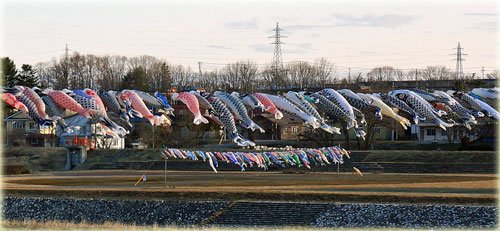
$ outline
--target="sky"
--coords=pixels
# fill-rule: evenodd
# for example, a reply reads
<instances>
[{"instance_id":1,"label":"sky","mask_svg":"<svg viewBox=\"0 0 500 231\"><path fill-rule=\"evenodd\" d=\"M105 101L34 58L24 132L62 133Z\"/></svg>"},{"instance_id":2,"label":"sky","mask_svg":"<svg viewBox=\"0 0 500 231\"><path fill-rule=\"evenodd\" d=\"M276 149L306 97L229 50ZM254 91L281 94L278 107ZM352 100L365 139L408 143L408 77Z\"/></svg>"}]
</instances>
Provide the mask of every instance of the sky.
<instances>
[{"instance_id":1,"label":"sky","mask_svg":"<svg viewBox=\"0 0 500 231\"><path fill-rule=\"evenodd\" d=\"M464 72L479 72L482 66L488 71L498 67L498 25L499 7L496 1L448 1L404 0L300 1L226 1L219 0L205 1L45 1L13 1L3 0L1 7L1 55L11 57L19 67L23 63L33 64L61 57L66 43L71 52L76 51L84 54L137 56L149 55L164 59L169 63L187 65L197 69L200 61L203 69L217 68L231 62L250 59L260 65L269 64L273 60L274 46L270 37L277 22L283 30L282 58L285 63L298 60L312 62L317 58L323 57L334 63L339 72L346 72L350 67L353 72L366 70L378 66L387 65L403 69L422 68L432 65L444 65L454 70L456 63L453 54L459 41L464 50Z\"/></svg>"}]
</instances>

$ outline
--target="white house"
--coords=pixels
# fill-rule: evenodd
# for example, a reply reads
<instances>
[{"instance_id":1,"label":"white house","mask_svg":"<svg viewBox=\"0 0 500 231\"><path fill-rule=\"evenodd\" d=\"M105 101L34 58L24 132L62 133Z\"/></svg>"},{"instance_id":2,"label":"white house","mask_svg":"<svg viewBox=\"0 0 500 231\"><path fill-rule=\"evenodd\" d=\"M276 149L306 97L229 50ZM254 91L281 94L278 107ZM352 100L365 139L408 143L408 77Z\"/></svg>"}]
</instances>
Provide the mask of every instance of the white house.
<instances>
[{"instance_id":1,"label":"white house","mask_svg":"<svg viewBox=\"0 0 500 231\"><path fill-rule=\"evenodd\" d=\"M469 140L473 140L477 139L477 132L475 128L469 130L462 126L455 126L447 129L446 131L432 123L427 122L422 120L418 125L412 125L412 134L416 134L418 139L420 143L447 143L451 140L452 143L460 143L462 138L468 136Z\"/></svg>"},{"instance_id":2,"label":"white house","mask_svg":"<svg viewBox=\"0 0 500 231\"><path fill-rule=\"evenodd\" d=\"M84 146L88 149L104 148L119 149L124 148L125 139L107 136L104 136L100 125L91 124L88 119L77 114L65 118L64 121L69 126L64 129L60 122L55 126L40 126L25 113L19 111L10 115L4 119L5 134L4 143L5 146L35 146L39 147L60 146L65 147Z\"/></svg>"},{"instance_id":3,"label":"white house","mask_svg":"<svg viewBox=\"0 0 500 231\"><path fill-rule=\"evenodd\" d=\"M91 123L88 119L80 115L76 114L63 119L68 127L58 126L57 125L56 134L59 138L59 146L68 147L80 146L84 146L88 149L120 149L124 148L125 144L125 139L116 137L110 136L105 135L100 125Z\"/></svg>"}]
</instances>

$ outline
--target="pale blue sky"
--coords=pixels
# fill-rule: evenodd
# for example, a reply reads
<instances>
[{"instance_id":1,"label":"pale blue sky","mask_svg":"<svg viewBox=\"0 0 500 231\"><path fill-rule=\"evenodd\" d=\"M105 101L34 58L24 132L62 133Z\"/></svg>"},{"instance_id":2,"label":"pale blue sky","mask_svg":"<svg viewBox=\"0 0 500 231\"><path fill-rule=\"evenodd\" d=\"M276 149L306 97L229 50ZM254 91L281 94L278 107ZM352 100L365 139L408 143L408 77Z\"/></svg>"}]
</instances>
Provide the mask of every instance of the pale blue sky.
<instances>
[{"instance_id":1,"label":"pale blue sky","mask_svg":"<svg viewBox=\"0 0 500 231\"><path fill-rule=\"evenodd\" d=\"M96 54L116 54L130 56L146 54L166 59L170 63L188 65L194 68L200 62L218 64L204 64L204 68L218 67L216 65L249 58L260 64L272 62L273 52L272 39L266 38L272 34L271 30L278 21L284 31L283 60L287 62L296 60L311 61L318 57L325 57L340 67L358 67L369 68L382 65L390 65L400 68L420 68L430 65L444 65L454 69L453 48L460 42L468 55L464 64L465 72L476 71L482 66L497 67L498 41L498 5L493 1L420 1L415 0L385 1L237 1L169 1L165 2L153 1L2 1L2 54L12 57L17 64L47 61L62 54L66 42L72 51Z\"/></svg>"}]
</instances>

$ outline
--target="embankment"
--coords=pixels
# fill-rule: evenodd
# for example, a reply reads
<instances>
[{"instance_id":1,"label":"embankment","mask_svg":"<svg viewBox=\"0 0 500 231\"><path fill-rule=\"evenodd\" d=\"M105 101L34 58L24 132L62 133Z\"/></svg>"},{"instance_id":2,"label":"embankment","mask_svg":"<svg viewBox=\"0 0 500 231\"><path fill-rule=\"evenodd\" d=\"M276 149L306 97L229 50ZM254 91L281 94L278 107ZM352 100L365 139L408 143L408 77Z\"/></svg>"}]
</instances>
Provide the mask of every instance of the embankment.
<instances>
[{"instance_id":1,"label":"embankment","mask_svg":"<svg viewBox=\"0 0 500 231\"><path fill-rule=\"evenodd\" d=\"M3 202L4 218L8 220L34 220L44 222L54 220L60 221L97 223L112 222L143 225L212 226L293 226L318 227L368 227L421 228L491 228L496 227L497 208L493 206L433 205L364 204L352 203L312 203L221 201L176 201L154 200L126 200L92 199L48 198L18 197L6 197Z\"/></svg>"}]
</instances>

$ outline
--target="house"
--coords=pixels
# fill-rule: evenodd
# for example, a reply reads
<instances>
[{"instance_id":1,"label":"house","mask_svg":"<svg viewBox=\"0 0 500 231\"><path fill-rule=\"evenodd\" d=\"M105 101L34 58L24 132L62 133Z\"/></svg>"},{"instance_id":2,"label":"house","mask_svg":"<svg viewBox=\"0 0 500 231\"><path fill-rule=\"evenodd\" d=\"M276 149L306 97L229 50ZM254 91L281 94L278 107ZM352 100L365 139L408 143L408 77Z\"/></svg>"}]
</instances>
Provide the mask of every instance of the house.
<instances>
[{"instance_id":1,"label":"house","mask_svg":"<svg viewBox=\"0 0 500 231\"><path fill-rule=\"evenodd\" d=\"M261 133L258 131L251 132L250 137L255 140L293 140L297 141L300 140L300 135L307 129L302 120L298 119L291 118L286 116L279 120L275 119L273 115L266 113L259 113L258 110L252 110L251 115L253 114L253 120L261 127L267 132Z\"/></svg>"},{"instance_id":2,"label":"house","mask_svg":"<svg viewBox=\"0 0 500 231\"><path fill-rule=\"evenodd\" d=\"M467 144L467 149L472 150L495 150L495 149L497 145L497 125L495 124L485 124L479 131L477 136L478 138Z\"/></svg>"},{"instance_id":3,"label":"house","mask_svg":"<svg viewBox=\"0 0 500 231\"><path fill-rule=\"evenodd\" d=\"M455 126L447 129L446 131L432 123L423 121L416 125L412 125L412 133L417 135L418 143L461 143L462 138L466 137L470 140L474 140L477 139L477 126L473 126L472 130L468 130L468 129L462 126Z\"/></svg>"},{"instance_id":4,"label":"house","mask_svg":"<svg viewBox=\"0 0 500 231\"><path fill-rule=\"evenodd\" d=\"M67 127L65 127L58 125L56 129L56 134L59 139L59 146L67 147L82 146L86 147L88 151L88 149L121 149L125 147L125 139L123 138L108 136L104 134L102 127L98 124L94 124L90 122L87 118L77 114L64 118Z\"/></svg>"},{"instance_id":5,"label":"house","mask_svg":"<svg viewBox=\"0 0 500 231\"><path fill-rule=\"evenodd\" d=\"M5 134L4 143L7 147L12 146L24 146L43 147L56 146L57 140L55 136L55 126L41 126L36 122L31 119L26 113L19 111L10 115L4 119Z\"/></svg>"},{"instance_id":6,"label":"house","mask_svg":"<svg viewBox=\"0 0 500 231\"><path fill-rule=\"evenodd\" d=\"M124 147L125 142L123 138L115 138L104 136L100 125L91 124L88 119L77 114L76 113L63 119L68 127L64 127L59 123L53 126L41 126L29 117L26 113L18 111L10 115L4 119L5 134L4 143L7 147L12 146L34 146L39 147L60 146L64 147L79 146L87 146L88 149L105 148L119 149Z\"/></svg>"}]
</instances>

